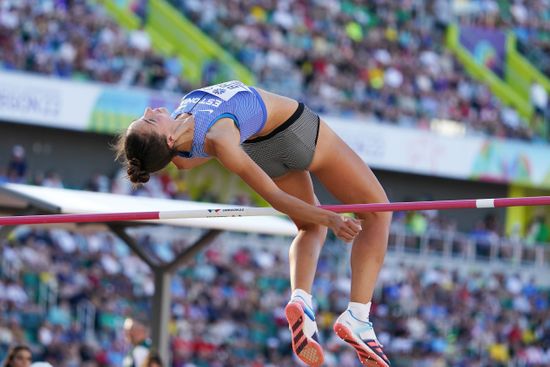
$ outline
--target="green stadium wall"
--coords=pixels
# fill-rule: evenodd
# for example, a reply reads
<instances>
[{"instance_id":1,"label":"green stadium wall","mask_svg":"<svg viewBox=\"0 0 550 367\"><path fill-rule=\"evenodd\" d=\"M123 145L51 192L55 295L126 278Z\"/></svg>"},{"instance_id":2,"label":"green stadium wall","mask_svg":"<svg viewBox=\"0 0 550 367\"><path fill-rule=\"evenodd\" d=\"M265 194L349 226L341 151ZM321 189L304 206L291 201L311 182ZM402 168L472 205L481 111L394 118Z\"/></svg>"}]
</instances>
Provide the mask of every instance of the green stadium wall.
<instances>
[{"instance_id":1,"label":"green stadium wall","mask_svg":"<svg viewBox=\"0 0 550 367\"><path fill-rule=\"evenodd\" d=\"M238 79L247 84L256 84L254 74L240 63L230 54L182 15L179 11L163 0L148 1L147 18L143 27L150 36L154 49L165 55L177 55L181 60L184 66L183 71L183 77L192 83L197 85L201 83L202 70L204 65L211 60L216 60L223 66L219 82L230 79ZM141 25L141 21L130 9L118 6L115 2L108 0L95 0L103 5L109 14L122 26L131 30L138 29Z\"/></svg>"}]
</instances>

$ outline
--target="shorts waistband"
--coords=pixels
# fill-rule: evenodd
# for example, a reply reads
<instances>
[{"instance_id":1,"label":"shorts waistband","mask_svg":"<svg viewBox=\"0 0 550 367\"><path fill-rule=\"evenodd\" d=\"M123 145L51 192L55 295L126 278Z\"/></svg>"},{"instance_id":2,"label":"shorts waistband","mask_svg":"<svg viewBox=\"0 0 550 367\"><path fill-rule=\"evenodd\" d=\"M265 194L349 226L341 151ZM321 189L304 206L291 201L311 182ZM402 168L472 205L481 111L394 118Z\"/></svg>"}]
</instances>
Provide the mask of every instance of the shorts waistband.
<instances>
[{"instance_id":1,"label":"shorts waistband","mask_svg":"<svg viewBox=\"0 0 550 367\"><path fill-rule=\"evenodd\" d=\"M257 142L264 141L274 136L280 132L283 131L290 126L303 114L305 106L302 102L299 102L298 106L296 110L287 120L272 131L269 134L252 139L245 140L244 143L253 143Z\"/></svg>"}]
</instances>

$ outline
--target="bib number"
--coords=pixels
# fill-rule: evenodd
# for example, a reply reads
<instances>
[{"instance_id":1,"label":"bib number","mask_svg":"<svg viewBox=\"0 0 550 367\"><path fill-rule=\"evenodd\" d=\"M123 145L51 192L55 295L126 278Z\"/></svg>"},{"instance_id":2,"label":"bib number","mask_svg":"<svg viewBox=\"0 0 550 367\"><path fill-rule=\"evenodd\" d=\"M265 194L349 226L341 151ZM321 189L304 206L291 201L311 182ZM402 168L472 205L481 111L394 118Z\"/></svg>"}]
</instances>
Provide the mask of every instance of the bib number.
<instances>
[{"instance_id":1,"label":"bib number","mask_svg":"<svg viewBox=\"0 0 550 367\"><path fill-rule=\"evenodd\" d=\"M246 85L239 81L234 80L198 89L201 91L203 91L219 98L225 101L228 101L236 95L237 93L242 91L251 92L251 91Z\"/></svg>"}]
</instances>

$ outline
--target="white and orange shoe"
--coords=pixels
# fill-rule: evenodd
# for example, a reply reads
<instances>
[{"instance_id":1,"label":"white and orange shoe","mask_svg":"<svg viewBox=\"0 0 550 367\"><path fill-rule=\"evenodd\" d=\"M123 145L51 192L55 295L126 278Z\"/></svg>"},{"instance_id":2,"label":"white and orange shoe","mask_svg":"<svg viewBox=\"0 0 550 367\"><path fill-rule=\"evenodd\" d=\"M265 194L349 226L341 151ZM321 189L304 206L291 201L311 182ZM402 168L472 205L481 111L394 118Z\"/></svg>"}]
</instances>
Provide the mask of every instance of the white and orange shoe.
<instances>
[{"instance_id":1,"label":"white and orange shoe","mask_svg":"<svg viewBox=\"0 0 550 367\"><path fill-rule=\"evenodd\" d=\"M318 334L318 330L313 310L309 307L300 298L294 298L289 302L285 308L285 313L289 326L292 337L292 347L294 352L299 359L310 367L318 367L322 365L324 361L324 356L322 348L319 343Z\"/></svg>"},{"instance_id":2,"label":"white and orange shoe","mask_svg":"<svg viewBox=\"0 0 550 367\"><path fill-rule=\"evenodd\" d=\"M355 349L361 363L367 366L372 366L374 361L378 367L390 367L390 362L383 350L383 346L379 342L373 328L373 324L369 321L362 321L354 317L351 311L347 310L339 316L334 325L334 331L340 338Z\"/></svg>"}]
</instances>

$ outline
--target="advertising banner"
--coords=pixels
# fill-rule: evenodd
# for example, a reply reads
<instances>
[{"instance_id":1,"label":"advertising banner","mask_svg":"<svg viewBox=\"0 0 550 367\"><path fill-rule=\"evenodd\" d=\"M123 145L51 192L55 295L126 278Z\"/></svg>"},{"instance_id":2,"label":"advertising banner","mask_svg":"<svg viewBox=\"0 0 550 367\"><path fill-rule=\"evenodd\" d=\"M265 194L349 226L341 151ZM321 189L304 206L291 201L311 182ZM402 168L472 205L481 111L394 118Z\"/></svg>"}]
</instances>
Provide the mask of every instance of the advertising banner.
<instances>
[{"instance_id":1,"label":"advertising banner","mask_svg":"<svg viewBox=\"0 0 550 367\"><path fill-rule=\"evenodd\" d=\"M0 71L0 120L20 123L75 130L114 133L125 128L135 119L142 115L146 107L165 107L171 110L177 107L181 96L173 93L164 93L138 88L119 87L106 84L67 81L62 79L24 73L4 72Z\"/></svg>"},{"instance_id":2,"label":"advertising banner","mask_svg":"<svg viewBox=\"0 0 550 367\"><path fill-rule=\"evenodd\" d=\"M505 44L506 46L506 37L505 33L499 30L468 26L460 26L460 32L459 41L472 55L478 64L483 65L491 70L500 77L504 77L506 57Z\"/></svg>"},{"instance_id":3,"label":"advertising banner","mask_svg":"<svg viewBox=\"0 0 550 367\"><path fill-rule=\"evenodd\" d=\"M450 136L429 131L383 124L352 118L325 116L324 120L373 168L452 178L507 183L521 184L550 189L550 145L530 143L477 136ZM118 87L106 84L75 82L23 73L0 72L0 121L37 125L56 128L114 134L125 128L135 119L141 116L146 107L165 107L171 111L178 106L181 96L173 93L162 93L144 89Z\"/></svg>"},{"instance_id":4,"label":"advertising banner","mask_svg":"<svg viewBox=\"0 0 550 367\"><path fill-rule=\"evenodd\" d=\"M91 131L105 133L115 133L125 128L134 120L141 117L146 107L156 108L157 107L165 107L170 111L176 109L179 104L181 96L170 93L164 93L140 89L118 88L114 87L108 88L107 87L102 89L100 93L97 97L87 123L86 129Z\"/></svg>"},{"instance_id":5,"label":"advertising banner","mask_svg":"<svg viewBox=\"0 0 550 367\"><path fill-rule=\"evenodd\" d=\"M549 144L535 144L476 136L454 137L441 135L428 131L398 127L361 121L353 121L327 116L326 121L352 148L366 163L375 168L451 178L490 182L522 184L527 186L550 188L550 148Z\"/></svg>"},{"instance_id":6,"label":"advertising banner","mask_svg":"<svg viewBox=\"0 0 550 367\"><path fill-rule=\"evenodd\" d=\"M72 82L59 79L40 76L33 76L23 73L16 73L0 72L0 119L6 121L78 130L84 130L95 104L96 99L101 92L101 88L93 84Z\"/></svg>"}]
</instances>

